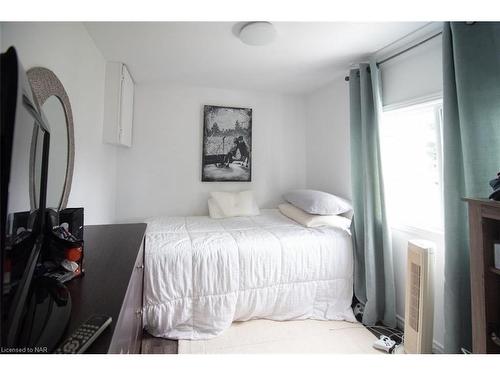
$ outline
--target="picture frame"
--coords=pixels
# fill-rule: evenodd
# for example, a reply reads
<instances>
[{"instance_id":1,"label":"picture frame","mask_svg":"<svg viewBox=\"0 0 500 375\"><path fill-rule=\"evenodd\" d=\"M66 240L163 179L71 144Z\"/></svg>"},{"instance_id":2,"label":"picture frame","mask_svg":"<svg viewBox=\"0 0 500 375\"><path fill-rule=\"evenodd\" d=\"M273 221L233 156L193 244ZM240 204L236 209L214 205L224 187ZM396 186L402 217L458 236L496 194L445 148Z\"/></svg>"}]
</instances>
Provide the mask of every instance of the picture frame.
<instances>
[{"instance_id":1,"label":"picture frame","mask_svg":"<svg viewBox=\"0 0 500 375\"><path fill-rule=\"evenodd\" d=\"M252 178L252 108L205 105L203 112L203 139L202 162L202 182L251 182Z\"/></svg>"}]
</instances>

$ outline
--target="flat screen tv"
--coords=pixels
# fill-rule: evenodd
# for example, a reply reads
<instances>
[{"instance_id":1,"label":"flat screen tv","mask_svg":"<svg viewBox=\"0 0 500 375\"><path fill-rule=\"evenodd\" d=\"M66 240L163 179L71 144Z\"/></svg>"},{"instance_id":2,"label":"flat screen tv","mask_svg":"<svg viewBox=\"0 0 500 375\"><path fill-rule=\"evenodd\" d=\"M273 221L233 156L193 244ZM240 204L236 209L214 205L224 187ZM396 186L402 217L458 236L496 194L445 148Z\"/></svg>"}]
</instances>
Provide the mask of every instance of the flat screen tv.
<instances>
[{"instance_id":1,"label":"flat screen tv","mask_svg":"<svg viewBox=\"0 0 500 375\"><path fill-rule=\"evenodd\" d=\"M58 341L58 337L51 337L51 331L47 334L48 322L56 309L52 300L42 304L44 293L48 296L53 289L35 285L37 270L46 241L47 233L45 222L48 160L49 156L50 132L45 119L34 103L32 91L25 72L17 56L16 50L12 47L0 56L1 167L0 270L0 313L0 347L15 350L35 345L42 345L49 352ZM33 208L30 198L30 188L39 194L37 207ZM33 135L36 126L38 137L39 150L32 150ZM34 180L33 175L41 176Z\"/></svg>"}]
</instances>

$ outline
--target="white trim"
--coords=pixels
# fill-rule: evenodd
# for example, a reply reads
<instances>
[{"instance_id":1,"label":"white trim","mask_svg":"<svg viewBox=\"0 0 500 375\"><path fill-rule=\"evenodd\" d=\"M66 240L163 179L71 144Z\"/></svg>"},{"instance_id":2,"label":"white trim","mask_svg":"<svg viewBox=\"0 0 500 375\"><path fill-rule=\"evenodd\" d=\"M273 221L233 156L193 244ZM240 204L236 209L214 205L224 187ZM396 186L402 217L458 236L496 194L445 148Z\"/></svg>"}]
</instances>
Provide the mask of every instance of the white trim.
<instances>
[{"instance_id":1,"label":"white trim","mask_svg":"<svg viewBox=\"0 0 500 375\"><path fill-rule=\"evenodd\" d=\"M388 57L398 53L406 49L411 46L423 41L431 36L436 34L442 32L443 28L443 22L431 22L399 39L382 48L375 52L374 57L377 61L381 61Z\"/></svg>"},{"instance_id":2,"label":"white trim","mask_svg":"<svg viewBox=\"0 0 500 375\"><path fill-rule=\"evenodd\" d=\"M443 92L436 92L434 93L407 100L383 106L383 112L385 112L400 109L414 109L414 107L421 105L428 105L437 104L442 101L443 97Z\"/></svg>"},{"instance_id":3,"label":"white trim","mask_svg":"<svg viewBox=\"0 0 500 375\"><path fill-rule=\"evenodd\" d=\"M434 339L433 340L433 347L432 349L434 354L444 354L444 348L443 344L440 343ZM396 317L397 327L403 331L404 333L404 318L397 314Z\"/></svg>"},{"instance_id":4,"label":"white trim","mask_svg":"<svg viewBox=\"0 0 500 375\"><path fill-rule=\"evenodd\" d=\"M435 229L431 228L420 228L408 225L402 224L391 224L391 228L394 232L394 230L407 233L412 235L416 235L420 237L428 237L429 235L434 236L444 236L444 230Z\"/></svg>"}]
</instances>

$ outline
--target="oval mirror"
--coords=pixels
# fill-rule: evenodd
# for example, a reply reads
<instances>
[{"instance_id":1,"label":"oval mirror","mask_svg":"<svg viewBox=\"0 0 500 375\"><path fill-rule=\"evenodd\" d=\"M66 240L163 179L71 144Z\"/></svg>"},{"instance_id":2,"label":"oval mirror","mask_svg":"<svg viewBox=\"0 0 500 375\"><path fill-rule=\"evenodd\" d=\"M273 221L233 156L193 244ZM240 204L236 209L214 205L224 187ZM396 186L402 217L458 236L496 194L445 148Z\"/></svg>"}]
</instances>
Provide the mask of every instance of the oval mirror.
<instances>
[{"instance_id":1,"label":"oval mirror","mask_svg":"<svg viewBox=\"0 0 500 375\"><path fill-rule=\"evenodd\" d=\"M73 120L69 99L62 84L53 72L47 69L38 67L30 69L27 73L38 108L41 112L49 128L50 137L49 152L49 160L47 174L47 182L46 207L59 211L66 207L71 187L74 157ZM39 204L41 171L33 167L30 174L31 186L30 192L32 208L38 208ZM41 164L37 162L42 156L42 138L35 126L32 138L30 165L36 166Z\"/></svg>"}]
</instances>

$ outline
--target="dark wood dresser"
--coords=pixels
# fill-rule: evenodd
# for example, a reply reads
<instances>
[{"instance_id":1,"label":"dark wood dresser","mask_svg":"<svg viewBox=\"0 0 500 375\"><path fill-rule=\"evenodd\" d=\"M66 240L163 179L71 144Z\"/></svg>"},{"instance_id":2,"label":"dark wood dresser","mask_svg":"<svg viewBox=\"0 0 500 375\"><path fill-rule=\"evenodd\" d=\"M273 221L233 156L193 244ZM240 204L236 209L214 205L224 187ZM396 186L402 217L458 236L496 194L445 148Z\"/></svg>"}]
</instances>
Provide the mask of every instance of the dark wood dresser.
<instances>
[{"instance_id":1,"label":"dark wood dresser","mask_svg":"<svg viewBox=\"0 0 500 375\"><path fill-rule=\"evenodd\" d=\"M472 321L472 341L474 353L495 353L500 354L500 270L494 267L494 244L500 242L500 202L483 199L465 199L468 203L469 214L470 246L471 297Z\"/></svg>"},{"instance_id":2,"label":"dark wood dresser","mask_svg":"<svg viewBox=\"0 0 500 375\"><path fill-rule=\"evenodd\" d=\"M142 303L144 264L144 236L147 224L119 224L109 225L84 226L84 265L85 275L66 284L71 294L72 302L72 311L68 329L63 340L73 332L92 315L97 314L112 316L112 322L91 346L87 349L86 353L140 353L142 338Z\"/></svg>"}]
</instances>

